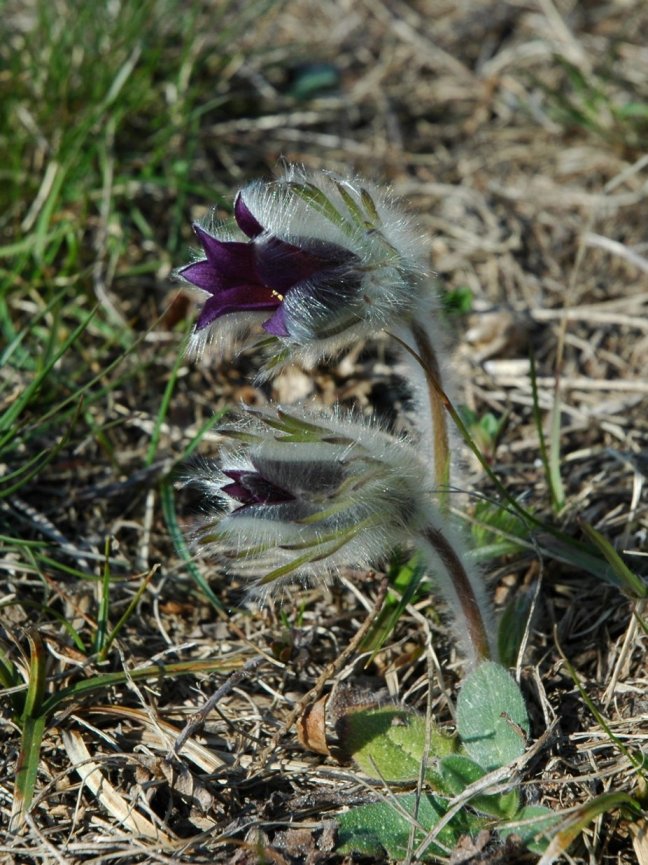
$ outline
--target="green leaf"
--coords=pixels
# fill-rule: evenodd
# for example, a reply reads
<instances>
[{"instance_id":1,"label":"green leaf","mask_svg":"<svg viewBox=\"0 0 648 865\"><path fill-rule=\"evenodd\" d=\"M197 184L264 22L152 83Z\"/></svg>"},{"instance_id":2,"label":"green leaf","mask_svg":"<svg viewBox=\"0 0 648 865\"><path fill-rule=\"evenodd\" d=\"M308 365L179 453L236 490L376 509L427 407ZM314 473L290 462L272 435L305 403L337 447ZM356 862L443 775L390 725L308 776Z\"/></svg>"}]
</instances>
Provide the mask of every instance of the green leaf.
<instances>
[{"instance_id":1,"label":"green leaf","mask_svg":"<svg viewBox=\"0 0 648 865\"><path fill-rule=\"evenodd\" d=\"M468 757L460 754L456 754L441 758L438 769L443 791L454 797L460 795L467 787L481 779L486 774L483 768ZM519 798L517 792L512 790L501 794L486 794L482 793L472 796L469 800L469 804L477 810L499 818L510 819L519 811Z\"/></svg>"},{"instance_id":2,"label":"green leaf","mask_svg":"<svg viewBox=\"0 0 648 865\"><path fill-rule=\"evenodd\" d=\"M10 829L13 832L19 831L33 800L40 758L41 745L46 723L45 714L34 717L28 717L23 724L20 750L16 766L16 770Z\"/></svg>"},{"instance_id":3,"label":"green leaf","mask_svg":"<svg viewBox=\"0 0 648 865\"><path fill-rule=\"evenodd\" d=\"M28 685L23 714L23 720L37 717L41 713L46 687L46 653L41 637L35 629L28 634L28 639L30 650Z\"/></svg>"},{"instance_id":4,"label":"green leaf","mask_svg":"<svg viewBox=\"0 0 648 865\"><path fill-rule=\"evenodd\" d=\"M472 524L472 535L475 549L474 554L478 561L482 561L511 554L520 552L528 540L529 531L528 526L517 514L498 504L487 501L481 501L476 504Z\"/></svg>"},{"instance_id":5,"label":"green leaf","mask_svg":"<svg viewBox=\"0 0 648 865\"><path fill-rule=\"evenodd\" d=\"M28 634L30 653L28 686L23 711L21 745L17 763L14 785L14 795L11 819L11 830L16 831L20 829L33 800L40 757L40 749L45 726L46 715L43 711L43 702L45 694L46 677L46 654L41 638L35 630Z\"/></svg>"},{"instance_id":6,"label":"green leaf","mask_svg":"<svg viewBox=\"0 0 648 865\"><path fill-rule=\"evenodd\" d=\"M402 565L400 557L391 565L388 575L389 583L399 594L389 591L387 595L382 609L358 649L359 652L372 651L375 655L392 633L398 621L408 604L413 601L419 590L426 571L426 566L416 554Z\"/></svg>"},{"instance_id":7,"label":"green leaf","mask_svg":"<svg viewBox=\"0 0 648 865\"><path fill-rule=\"evenodd\" d=\"M370 777L394 783L416 782L420 774L421 766L426 754L426 732L430 734L428 756L432 758L452 753L456 748L456 740L443 734L435 726L426 731L426 719L413 711L392 706L350 712L339 720L337 728L340 746L346 754L352 757L362 771Z\"/></svg>"},{"instance_id":8,"label":"green leaf","mask_svg":"<svg viewBox=\"0 0 648 865\"><path fill-rule=\"evenodd\" d=\"M300 67L288 92L293 98L303 101L313 99L324 95L338 88L340 81L340 72L336 65L326 62L310 62Z\"/></svg>"},{"instance_id":9,"label":"green leaf","mask_svg":"<svg viewBox=\"0 0 648 865\"><path fill-rule=\"evenodd\" d=\"M338 817L338 853L360 853L375 857L382 856L385 852L391 859L402 860L407 856L409 844L417 847L445 814L447 801L430 793L418 797L415 793L392 796L389 801L373 803L356 807ZM463 810L438 833L437 842L429 844L419 861L431 861L455 847L460 837L466 833L476 835L485 822Z\"/></svg>"},{"instance_id":10,"label":"green leaf","mask_svg":"<svg viewBox=\"0 0 648 865\"><path fill-rule=\"evenodd\" d=\"M471 757L487 771L507 765L524 753L529 724L524 699L515 681L503 667L496 663L488 661L481 664L467 676L458 696L457 707L457 729L463 744Z\"/></svg>"},{"instance_id":11,"label":"green leaf","mask_svg":"<svg viewBox=\"0 0 648 865\"><path fill-rule=\"evenodd\" d=\"M530 805L523 808L514 816L514 820L508 825L497 830L500 837L504 839L513 835L520 838L525 847L535 853L542 854L548 846L548 840L546 835L559 820L560 816L547 807L539 805Z\"/></svg>"},{"instance_id":12,"label":"green leaf","mask_svg":"<svg viewBox=\"0 0 648 865\"><path fill-rule=\"evenodd\" d=\"M532 612L536 586L528 590L515 594L511 601L507 604L500 618L497 631L497 644L499 657L505 666L510 667L516 664L521 645Z\"/></svg>"},{"instance_id":13,"label":"green leaf","mask_svg":"<svg viewBox=\"0 0 648 865\"><path fill-rule=\"evenodd\" d=\"M131 681L154 681L208 672L216 672L223 673L238 669L245 663L241 656L235 657L184 661L168 664L153 664L148 666L96 675L76 682L49 695L43 702L41 715L46 716L58 709L61 705L70 700L77 700L86 695L96 692L104 692L110 687L126 684Z\"/></svg>"},{"instance_id":14,"label":"green leaf","mask_svg":"<svg viewBox=\"0 0 648 865\"><path fill-rule=\"evenodd\" d=\"M442 295L442 300L444 311L447 315L467 315L472 311L474 298L473 293L470 287L466 285L463 285L447 291Z\"/></svg>"}]
</instances>

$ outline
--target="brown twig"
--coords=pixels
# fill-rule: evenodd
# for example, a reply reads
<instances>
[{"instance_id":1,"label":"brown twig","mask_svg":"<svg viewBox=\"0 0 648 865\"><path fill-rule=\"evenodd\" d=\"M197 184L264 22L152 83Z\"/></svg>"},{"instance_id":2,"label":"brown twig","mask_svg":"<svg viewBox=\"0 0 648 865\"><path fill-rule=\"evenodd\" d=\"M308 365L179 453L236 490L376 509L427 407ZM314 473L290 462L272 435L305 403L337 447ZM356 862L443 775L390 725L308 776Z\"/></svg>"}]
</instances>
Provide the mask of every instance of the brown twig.
<instances>
[{"instance_id":1,"label":"brown twig","mask_svg":"<svg viewBox=\"0 0 648 865\"><path fill-rule=\"evenodd\" d=\"M190 719L174 743L172 756L177 758L188 738L203 726L209 714L219 701L235 687L252 674L266 659L262 656L256 656L247 661L241 669L234 672L211 696L205 703Z\"/></svg>"}]
</instances>

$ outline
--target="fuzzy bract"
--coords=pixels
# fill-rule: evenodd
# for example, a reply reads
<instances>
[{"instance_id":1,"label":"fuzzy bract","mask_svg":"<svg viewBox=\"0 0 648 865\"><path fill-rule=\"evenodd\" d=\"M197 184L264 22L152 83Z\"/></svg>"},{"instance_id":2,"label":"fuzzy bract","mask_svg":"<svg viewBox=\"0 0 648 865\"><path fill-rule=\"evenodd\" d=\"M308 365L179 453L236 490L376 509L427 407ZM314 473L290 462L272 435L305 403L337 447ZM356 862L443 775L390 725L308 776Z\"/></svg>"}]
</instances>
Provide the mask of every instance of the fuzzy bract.
<instances>
[{"instance_id":1,"label":"fuzzy bract","mask_svg":"<svg viewBox=\"0 0 648 865\"><path fill-rule=\"evenodd\" d=\"M239 191L234 206L235 230L194 225L204 256L180 269L179 276L202 291L205 300L196 323L189 350L198 355L210 344L220 351L263 339L270 348L271 365L286 360L316 361L363 337L389 326L409 321L419 310L430 306L431 292L426 275L424 247L420 235L390 199L359 179L344 179L328 172L311 173L292 166L277 181L253 183Z\"/></svg>"}]
</instances>

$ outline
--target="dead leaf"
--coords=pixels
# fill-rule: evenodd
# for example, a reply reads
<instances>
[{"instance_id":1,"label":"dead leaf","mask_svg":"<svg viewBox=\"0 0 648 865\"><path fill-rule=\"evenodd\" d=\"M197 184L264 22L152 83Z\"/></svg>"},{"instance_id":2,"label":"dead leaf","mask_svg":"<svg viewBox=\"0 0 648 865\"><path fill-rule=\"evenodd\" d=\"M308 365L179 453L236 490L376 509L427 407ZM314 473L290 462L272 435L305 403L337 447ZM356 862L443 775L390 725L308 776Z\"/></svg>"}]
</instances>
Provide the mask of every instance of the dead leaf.
<instances>
[{"instance_id":1,"label":"dead leaf","mask_svg":"<svg viewBox=\"0 0 648 865\"><path fill-rule=\"evenodd\" d=\"M297 739L306 749L323 755L330 756L330 751L327 744L326 725L326 707L329 697L326 695L307 708L296 722Z\"/></svg>"},{"instance_id":2,"label":"dead leaf","mask_svg":"<svg viewBox=\"0 0 648 865\"><path fill-rule=\"evenodd\" d=\"M174 839L151 822L136 810L132 803L128 802L105 777L100 767L93 759L80 733L74 730L63 730L61 734L66 751L76 771L85 785L105 810L120 823L137 836L148 838L169 845L174 845Z\"/></svg>"}]
</instances>

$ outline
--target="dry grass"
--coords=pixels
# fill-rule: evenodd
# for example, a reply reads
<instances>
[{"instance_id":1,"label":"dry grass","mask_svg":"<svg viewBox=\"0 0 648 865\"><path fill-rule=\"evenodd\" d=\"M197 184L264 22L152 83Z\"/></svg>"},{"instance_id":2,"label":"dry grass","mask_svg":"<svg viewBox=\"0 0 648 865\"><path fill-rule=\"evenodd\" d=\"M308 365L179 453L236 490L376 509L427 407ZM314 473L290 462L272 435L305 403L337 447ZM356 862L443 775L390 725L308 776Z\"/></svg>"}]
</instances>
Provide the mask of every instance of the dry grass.
<instances>
[{"instance_id":1,"label":"dry grass","mask_svg":"<svg viewBox=\"0 0 648 865\"><path fill-rule=\"evenodd\" d=\"M487 411L508 419L491 462L508 489L544 518L554 520L539 451L528 359L531 345L538 365L538 399L548 418L560 389L561 471L567 500L557 519L567 533L581 538L579 520L586 520L608 538L638 573L646 574L648 353L648 119L622 108L648 104L648 10L642 0L615 3L351 0L278 4L238 37L218 88L238 97L239 113L210 114L197 133L192 176L224 189L273 170L279 157L387 181L407 200L431 239L431 262L444 289L471 288L474 313L454 319L455 396L481 416ZM0 858L13 863L310 863L337 862L329 819L341 806L366 800L369 785L353 768L305 751L285 722L325 671L324 692L339 684L432 711L449 724L461 667L430 598L408 611L377 658L343 655L381 591L375 574L350 574L330 590L295 591L280 604L260 609L241 605L241 589L206 561L198 564L225 610L219 616L199 592L172 544L162 516L159 481L210 413L234 403L314 396L328 403L337 397L389 414L404 396L394 358L384 340L344 357L331 369L287 374L260 389L249 383L254 360L182 367L154 463L143 459L180 338L159 315L177 289L165 274L105 284L106 299L129 325L147 334L138 349L142 367L97 408L96 423L108 438L75 442L7 506L24 539L46 540L54 558L93 575L102 570L104 536L114 537L110 620L115 624L146 572L160 566L112 648L107 669L135 670L144 664L209 659L222 660L222 673L128 681L99 695L65 704L51 717L45 735L34 804L23 831L0 842ZM554 731L521 779L527 796L562 811L609 790L637 793L638 775L627 754L648 749L648 675L642 610L616 589L552 557L549 542L540 536L529 551L488 563L488 575L500 605L542 583L521 674L537 738L551 725ZM37 618L48 656L48 688L81 679L100 668L75 648L60 621L43 611L43 603L82 631L97 617L98 584L25 564L28 558L12 553L0 564L3 606L4 638L15 661L24 654L26 629ZM591 823L566 861L622 865L648 861L628 822L612 811ZM5 700L0 755L0 804L3 826L9 819L18 733ZM338 88L300 103L290 91L314 58L339 71ZM224 691L200 728L174 753L172 744L192 715L227 681ZM535 862L535 857L490 845L462 863ZM464 490L496 498L487 478L465 458ZM187 205L185 240L190 243L189 220L210 203L195 195ZM177 494L182 524L190 527L196 504ZM135 231L125 254L135 261L143 254ZM206 434L200 453L216 451L217 435ZM579 686L601 713L593 716ZM164 226L164 206L150 205Z\"/></svg>"}]
</instances>

